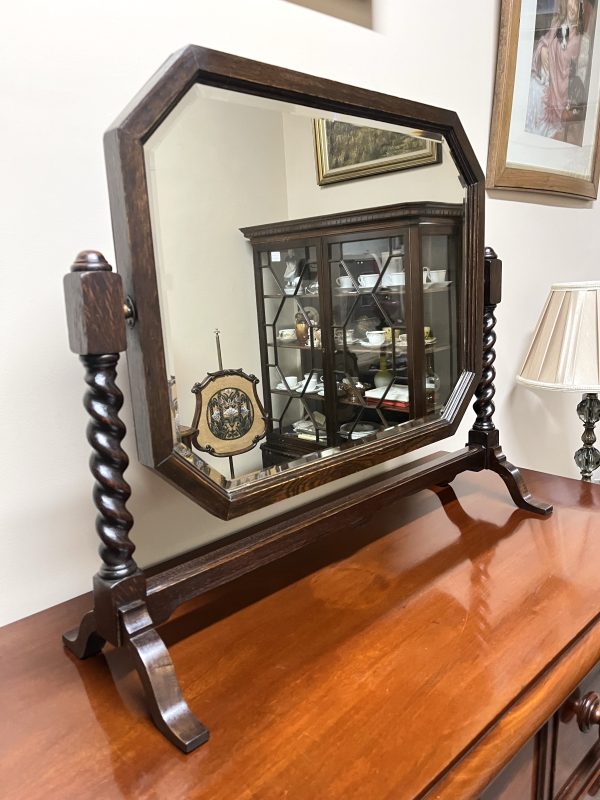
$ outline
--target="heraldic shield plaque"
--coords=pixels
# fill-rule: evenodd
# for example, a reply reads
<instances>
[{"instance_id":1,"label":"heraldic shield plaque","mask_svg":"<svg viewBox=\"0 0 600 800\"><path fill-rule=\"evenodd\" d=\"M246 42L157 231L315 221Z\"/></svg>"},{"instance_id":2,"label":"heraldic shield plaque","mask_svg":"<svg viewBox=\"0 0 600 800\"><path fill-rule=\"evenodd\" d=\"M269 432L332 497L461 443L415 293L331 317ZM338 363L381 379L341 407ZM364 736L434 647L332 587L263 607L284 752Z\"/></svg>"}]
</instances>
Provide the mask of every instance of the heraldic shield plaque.
<instances>
[{"instance_id":1,"label":"heraldic shield plaque","mask_svg":"<svg viewBox=\"0 0 600 800\"><path fill-rule=\"evenodd\" d=\"M196 448L216 456L224 457L237 455L252 449L266 434L265 414L256 391L258 380L254 375L250 375L240 370L220 370L210 374L201 382L194 385L192 391L196 396L196 407L192 425L194 432L191 440Z\"/></svg>"}]
</instances>

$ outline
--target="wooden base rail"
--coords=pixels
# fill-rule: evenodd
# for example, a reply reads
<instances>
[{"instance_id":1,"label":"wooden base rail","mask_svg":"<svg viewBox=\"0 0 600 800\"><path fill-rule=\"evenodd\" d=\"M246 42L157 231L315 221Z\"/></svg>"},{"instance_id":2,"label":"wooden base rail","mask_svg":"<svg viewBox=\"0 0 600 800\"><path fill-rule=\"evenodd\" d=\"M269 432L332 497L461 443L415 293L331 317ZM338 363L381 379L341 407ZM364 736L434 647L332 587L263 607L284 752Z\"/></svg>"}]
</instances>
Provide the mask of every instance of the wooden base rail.
<instances>
[{"instance_id":1,"label":"wooden base rail","mask_svg":"<svg viewBox=\"0 0 600 800\"><path fill-rule=\"evenodd\" d=\"M147 579L147 602L152 618L158 623L166 621L176 607L182 603L306 546L322 536L353 527L364 521L363 515L356 516L360 505L369 499L369 514L374 513L387 502L438 483L448 483L464 470L480 470L484 464L484 451L480 448L470 447L453 453L434 456L395 470L384 477L364 484L350 494L346 491L336 493L294 514L289 514L273 523L246 530L230 538L238 539L230 544L226 540L219 546L195 558L186 553L185 562L163 570Z\"/></svg>"},{"instance_id":2,"label":"wooden base rail","mask_svg":"<svg viewBox=\"0 0 600 800\"><path fill-rule=\"evenodd\" d=\"M183 752L190 752L208 739L208 730L191 712L181 692L169 652L156 629L182 603L308 545L320 537L361 524L369 514L397 498L432 486L449 484L461 471L490 469L502 477L516 506L531 512L547 515L552 507L531 497L517 468L507 462L499 446L499 435L493 423L495 317L492 313L499 299L501 263L492 251L487 251L484 318L483 370L474 405L477 416L466 447L453 453L431 455L359 484L356 488L342 490L269 522L263 523L143 572L133 560L135 546L128 536L134 521L125 506L131 492L123 477L129 459L120 445L126 430L118 415L123 397L116 384L116 367L120 352L126 349L125 314L121 281L99 253L87 250L79 255L65 281L71 348L80 355L86 369L87 393L83 401L90 416L88 439L93 449L91 467L95 479L94 500L99 512L96 523L102 564L93 581L94 609L84 616L78 629L65 633L63 644L80 659L100 653L106 641L129 651L143 686L150 713L158 729Z\"/></svg>"}]
</instances>

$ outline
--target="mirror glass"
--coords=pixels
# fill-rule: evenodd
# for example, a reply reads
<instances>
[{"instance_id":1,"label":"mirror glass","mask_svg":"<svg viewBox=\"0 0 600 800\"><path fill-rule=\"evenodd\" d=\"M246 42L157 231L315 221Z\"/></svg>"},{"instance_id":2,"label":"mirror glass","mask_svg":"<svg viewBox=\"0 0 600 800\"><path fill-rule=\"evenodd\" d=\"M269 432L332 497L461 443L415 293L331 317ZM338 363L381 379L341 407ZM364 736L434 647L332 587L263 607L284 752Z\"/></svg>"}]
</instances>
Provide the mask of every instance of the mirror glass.
<instances>
[{"instance_id":1,"label":"mirror glass","mask_svg":"<svg viewBox=\"0 0 600 800\"><path fill-rule=\"evenodd\" d=\"M248 483L296 463L325 458L439 417L462 371L461 314L465 188L446 142L440 135L197 84L192 87L145 144L145 158L167 364L165 377L171 392L174 449L216 481L229 480L233 466L236 485ZM244 386L205 401L194 426L198 392L191 391L221 366L257 377L254 395ZM193 433L206 424L217 438L229 442L228 459L199 448ZM242 453L235 440L245 440L250 429L263 437Z\"/></svg>"}]
</instances>

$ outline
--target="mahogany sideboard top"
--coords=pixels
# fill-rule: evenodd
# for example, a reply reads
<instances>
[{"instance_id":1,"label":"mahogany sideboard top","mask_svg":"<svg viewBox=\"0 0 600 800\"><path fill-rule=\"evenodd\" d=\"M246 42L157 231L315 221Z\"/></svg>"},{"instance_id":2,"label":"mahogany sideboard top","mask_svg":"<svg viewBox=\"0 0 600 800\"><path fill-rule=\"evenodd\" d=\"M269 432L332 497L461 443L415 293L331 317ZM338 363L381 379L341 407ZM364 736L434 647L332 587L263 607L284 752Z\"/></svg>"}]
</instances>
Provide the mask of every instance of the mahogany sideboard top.
<instances>
[{"instance_id":1,"label":"mahogany sideboard top","mask_svg":"<svg viewBox=\"0 0 600 800\"><path fill-rule=\"evenodd\" d=\"M213 800L391 800L476 797L552 713L600 658L600 527L600 487L534 472L524 474L535 495L555 504L554 514L545 520L515 509L499 476L486 472L459 476L450 489L418 492L369 519L368 505L351 529L333 531L331 536L186 605L161 630L172 655L188 704L211 729L211 740L189 756L176 751L147 718L140 689L124 652L113 651L81 662L63 651L60 634L76 623L91 601L85 595L1 629L0 795L4 800L148 798L209 798Z\"/></svg>"}]
</instances>

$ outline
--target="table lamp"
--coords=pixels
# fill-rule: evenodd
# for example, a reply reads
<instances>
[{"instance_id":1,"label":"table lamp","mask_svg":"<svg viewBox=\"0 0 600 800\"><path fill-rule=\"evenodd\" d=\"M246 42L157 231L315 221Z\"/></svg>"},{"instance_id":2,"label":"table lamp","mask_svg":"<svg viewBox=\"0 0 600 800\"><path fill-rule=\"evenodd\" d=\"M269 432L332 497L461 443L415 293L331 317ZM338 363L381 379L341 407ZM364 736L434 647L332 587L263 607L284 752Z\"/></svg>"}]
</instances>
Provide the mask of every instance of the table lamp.
<instances>
[{"instance_id":1,"label":"table lamp","mask_svg":"<svg viewBox=\"0 0 600 800\"><path fill-rule=\"evenodd\" d=\"M517 380L524 385L559 391L580 392L583 396L577 407L577 413L584 425L583 446L575 452L575 460L584 481L590 481L592 472L600 466L600 452L594 446L596 439L594 428L600 417L600 401L597 394L600 390L600 282L562 283L553 285L535 330L532 342Z\"/></svg>"}]
</instances>

